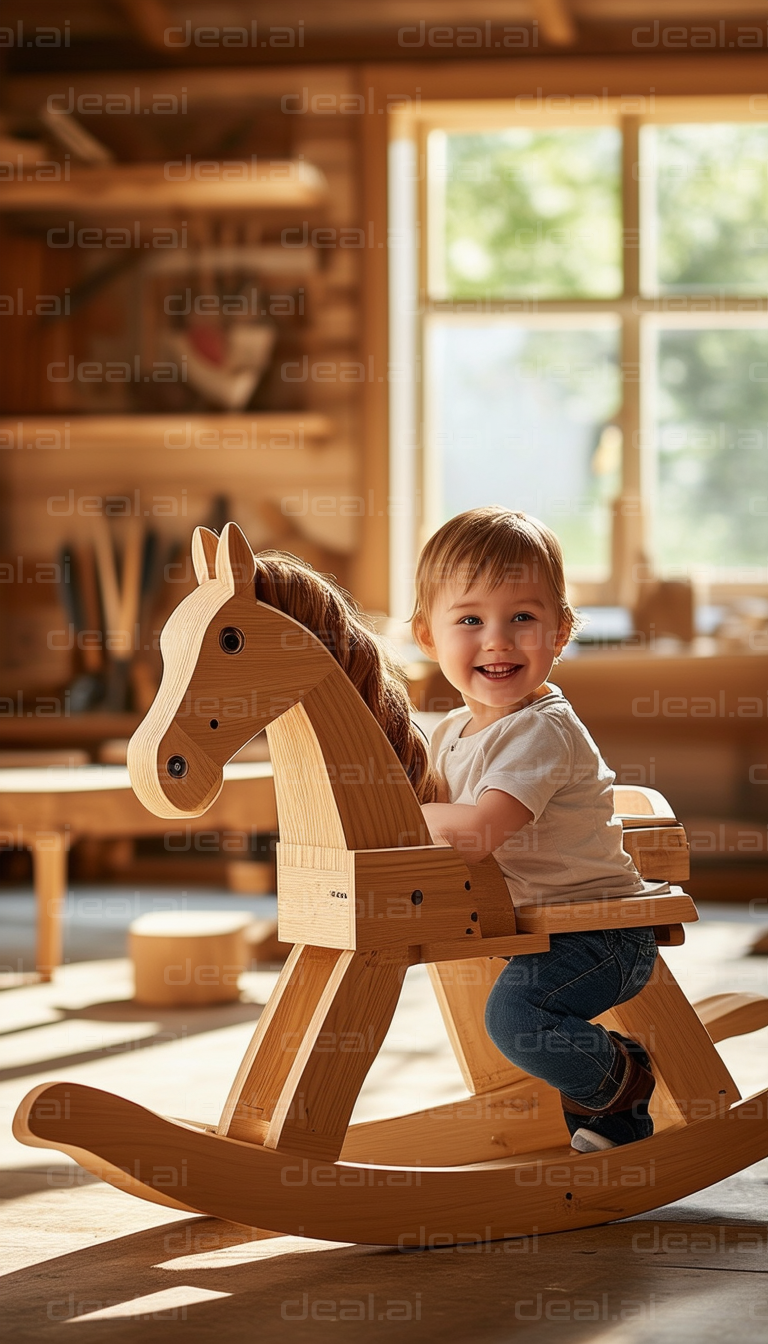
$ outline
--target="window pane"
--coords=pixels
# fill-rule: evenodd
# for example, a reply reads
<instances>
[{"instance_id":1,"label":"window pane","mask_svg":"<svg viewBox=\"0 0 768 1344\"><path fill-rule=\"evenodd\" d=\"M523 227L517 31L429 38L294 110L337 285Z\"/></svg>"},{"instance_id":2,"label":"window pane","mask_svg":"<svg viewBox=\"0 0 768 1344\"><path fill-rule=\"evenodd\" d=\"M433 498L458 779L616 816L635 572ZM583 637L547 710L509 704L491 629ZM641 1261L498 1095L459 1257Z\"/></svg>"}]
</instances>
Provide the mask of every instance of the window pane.
<instances>
[{"instance_id":1,"label":"window pane","mask_svg":"<svg viewBox=\"0 0 768 1344\"><path fill-rule=\"evenodd\" d=\"M464 323L434 317L427 325L428 395L427 448L431 465L432 499L440 501L434 527L468 508L495 503L534 514L552 527L562 541L568 566L588 568L597 577L608 571L610 548L609 502L619 493L621 438L618 428L608 424L620 401L618 326L595 328L561 326L537 330L497 319Z\"/></svg>"},{"instance_id":2,"label":"window pane","mask_svg":"<svg viewBox=\"0 0 768 1344\"><path fill-rule=\"evenodd\" d=\"M592 129L553 129L545 131L517 128L490 134L432 134L429 141L430 263L430 292L436 298L472 297L611 298L622 292L620 173L622 136L615 127Z\"/></svg>"},{"instance_id":3,"label":"window pane","mask_svg":"<svg viewBox=\"0 0 768 1344\"><path fill-rule=\"evenodd\" d=\"M654 554L660 567L766 565L768 546L768 330L723 329L663 330L658 333L656 408L656 439L658 456Z\"/></svg>"},{"instance_id":4,"label":"window pane","mask_svg":"<svg viewBox=\"0 0 768 1344\"><path fill-rule=\"evenodd\" d=\"M768 124L713 123L642 128L643 244L644 289L651 293L724 290L755 293L768 290Z\"/></svg>"}]
</instances>

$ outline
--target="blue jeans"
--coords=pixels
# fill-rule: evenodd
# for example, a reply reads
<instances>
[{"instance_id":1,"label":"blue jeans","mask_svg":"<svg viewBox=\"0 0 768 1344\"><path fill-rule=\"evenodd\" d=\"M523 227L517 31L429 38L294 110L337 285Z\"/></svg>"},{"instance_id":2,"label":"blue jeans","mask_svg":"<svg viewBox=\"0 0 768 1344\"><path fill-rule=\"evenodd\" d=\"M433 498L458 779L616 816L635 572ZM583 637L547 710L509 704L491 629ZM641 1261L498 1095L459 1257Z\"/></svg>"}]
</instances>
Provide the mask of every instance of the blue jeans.
<instances>
[{"instance_id":1,"label":"blue jeans","mask_svg":"<svg viewBox=\"0 0 768 1344\"><path fill-rule=\"evenodd\" d=\"M650 979L658 951L651 927L552 935L549 951L512 958L496 980L485 1007L485 1025L489 1036L506 1058L528 1073L543 1080L582 1105L597 1110L609 1106L618 1092L623 1062L616 1043L605 1029L590 1020L635 996ZM635 1137L647 1136L639 1126Z\"/></svg>"}]
</instances>

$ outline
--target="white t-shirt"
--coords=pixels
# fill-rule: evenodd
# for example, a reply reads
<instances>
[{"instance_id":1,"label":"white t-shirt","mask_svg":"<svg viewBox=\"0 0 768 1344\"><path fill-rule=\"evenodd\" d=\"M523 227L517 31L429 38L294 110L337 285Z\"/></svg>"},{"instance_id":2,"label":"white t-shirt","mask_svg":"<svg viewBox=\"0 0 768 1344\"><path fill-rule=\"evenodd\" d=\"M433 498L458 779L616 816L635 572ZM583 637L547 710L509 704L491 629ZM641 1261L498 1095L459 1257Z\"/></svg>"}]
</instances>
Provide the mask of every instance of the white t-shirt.
<instances>
[{"instance_id":1,"label":"white t-shirt","mask_svg":"<svg viewBox=\"0 0 768 1344\"><path fill-rule=\"evenodd\" d=\"M435 727L430 744L433 763L452 803L476 804L487 789L499 789L520 800L533 814L533 819L493 851L507 882L514 904L634 894L667 885L644 883L622 845L622 824L614 814L613 784L616 777L603 760L598 748L558 686L548 683L548 695L466 737L459 736L473 715L465 705L452 711Z\"/></svg>"}]
</instances>

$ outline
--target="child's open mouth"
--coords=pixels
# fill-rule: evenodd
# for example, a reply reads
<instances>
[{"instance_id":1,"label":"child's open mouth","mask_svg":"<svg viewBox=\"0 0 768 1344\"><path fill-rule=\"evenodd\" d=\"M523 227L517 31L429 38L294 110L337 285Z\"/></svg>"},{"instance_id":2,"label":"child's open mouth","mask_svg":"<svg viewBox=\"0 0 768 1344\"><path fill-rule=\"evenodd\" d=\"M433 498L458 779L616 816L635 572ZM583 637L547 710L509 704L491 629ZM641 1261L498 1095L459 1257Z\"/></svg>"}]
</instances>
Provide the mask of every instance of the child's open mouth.
<instances>
[{"instance_id":1,"label":"child's open mouth","mask_svg":"<svg viewBox=\"0 0 768 1344\"><path fill-rule=\"evenodd\" d=\"M512 676L519 670L520 665L504 664L497 664L477 667L476 670L489 679L496 680L502 680Z\"/></svg>"}]
</instances>

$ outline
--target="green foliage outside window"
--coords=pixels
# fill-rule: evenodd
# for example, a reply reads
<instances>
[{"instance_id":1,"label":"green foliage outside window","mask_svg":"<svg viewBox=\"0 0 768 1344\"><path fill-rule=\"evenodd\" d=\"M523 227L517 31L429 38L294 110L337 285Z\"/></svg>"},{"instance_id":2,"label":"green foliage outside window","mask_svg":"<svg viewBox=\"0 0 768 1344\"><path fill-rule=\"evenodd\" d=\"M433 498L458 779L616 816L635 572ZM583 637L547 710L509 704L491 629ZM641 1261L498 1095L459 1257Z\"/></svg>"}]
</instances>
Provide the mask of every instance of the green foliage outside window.
<instances>
[{"instance_id":1,"label":"green foliage outside window","mask_svg":"<svg viewBox=\"0 0 768 1344\"><path fill-rule=\"evenodd\" d=\"M445 157L445 297L465 297L612 298L622 292L621 225L621 134L613 127L537 131L521 128L491 134L447 135Z\"/></svg>"},{"instance_id":2,"label":"green foliage outside window","mask_svg":"<svg viewBox=\"0 0 768 1344\"><path fill-rule=\"evenodd\" d=\"M700 564L730 567L767 563L768 557L768 331L722 329L662 331L659 335L657 440L658 444L658 490L655 551L662 567Z\"/></svg>"},{"instance_id":3,"label":"green foliage outside window","mask_svg":"<svg viewBox=\"0 0 768 1344\"><path fill-rule=\"evenodd\" d=\"M478 323L473 324L433 329L431 361L443 504L449 513L481 499L498 498L545 516L563 536L568 563L605 571L609 562L609 501L619 490L620 435L611 425L620 407L618 332L550 330ZM514 129L478 134L441 133L429 145L433 297L451 299L607 300L622 295L621 132L613 127L577 129ZM702 327L659 328L656 365L646 368L655 408L655 474L644 477L653 495L654 561L662 573L703 565L721 570L768 564L768 327L718 325L718 311L701 313ZM648 294L768 294L768 125L733 122L647 126L641 129L641 271Z\"/></svg>"},{"instance_id":4,"label":"green foliage outside window","mask_svg":"<svg viewBox=\"0 0 768 1344\"><path fill-rule=\"evenodd\" d=\"M731 293L768 292L768 125L718 124L683 124L643 128L643 179L656 194L656 225L651 217L647 227L657 230L657 276L649 276L650 288L668 292L726 291Z\"/></svg>"}]
</instances>

